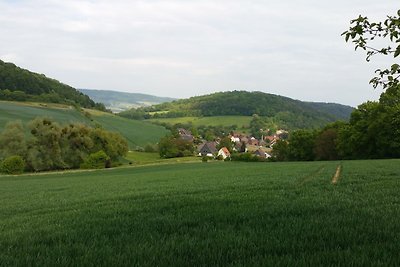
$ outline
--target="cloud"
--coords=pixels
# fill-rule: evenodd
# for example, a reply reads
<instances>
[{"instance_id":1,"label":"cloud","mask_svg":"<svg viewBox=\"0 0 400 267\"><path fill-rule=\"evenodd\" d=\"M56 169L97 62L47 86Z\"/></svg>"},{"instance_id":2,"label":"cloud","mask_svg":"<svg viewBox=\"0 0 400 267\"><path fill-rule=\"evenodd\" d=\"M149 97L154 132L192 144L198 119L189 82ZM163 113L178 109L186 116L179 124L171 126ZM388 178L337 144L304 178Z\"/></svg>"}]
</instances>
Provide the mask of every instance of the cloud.
<instances>
[{"instance_id":1,"label":"cloud","mask_svg":"<svg viewBox=\"0 0 400 267\"><path fill-rule=\"evenodd\" d=\"M215 0L118 0L114 1L74 0L67 1L49 0L31 0L9 1L0 0L0 43L0 55L22 66L78 87L132 91L177 97L185 97L221 90L245 89L266 91L305 100L336 102L356 105L368 99L376 99L378 94L369 87L368 81L375 68L387 65L389 61L379 59L367 65L361 53L355 53L351 45L345 43L340 35L348 26L350 20L362 13L378 20L395 11L398 5L397 0L387 0L384 5L371 0L339 0L332 2L312 0L287 1L251 0Z\"/></svg>"}]
</instances>

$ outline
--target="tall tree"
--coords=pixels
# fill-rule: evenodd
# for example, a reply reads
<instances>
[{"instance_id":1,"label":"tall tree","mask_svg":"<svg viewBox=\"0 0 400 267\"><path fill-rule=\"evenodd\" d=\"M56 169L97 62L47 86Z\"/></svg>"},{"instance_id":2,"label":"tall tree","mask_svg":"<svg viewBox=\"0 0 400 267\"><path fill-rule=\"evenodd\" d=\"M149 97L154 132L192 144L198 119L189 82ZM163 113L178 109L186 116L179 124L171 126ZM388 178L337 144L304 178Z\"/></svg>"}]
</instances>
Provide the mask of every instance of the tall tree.
<instances>
[{"instance_id":1,"label":"tall tree","mask_svg":"<svg viewBox=\"0 0 400 267\"><path fill-rule=\"evenodd\" d=\"M252 119L250 122L250 129L252 136L253 136L258 139L260 139L262 135L262 132L265 127L265 123L262 118L258 115L257 114L253 114Z\"/></svg>"},{"instance_id":2,"label":"tall tree","mask_svg":"<svg viewBox=\"0 0 400 267\"><path fill-rule=\"evenodd\" d=\"M229 151L231 153L233 152L234 144L231 140L231 138L227 137L223 137L217 146L217 148L218 150L222 148L222 147L226 147Z\"/></svg>"},{"instance_id":3,"label":"tall tree","mask_svg":"<svg viewBox=\"0 0 400 267\"><path fill-rule=\"evenodd\" d=\"M80 165L87 157L93 150L94 145L93 141L90 136L92 129L85 125L81 124L70 124L62 128L61 143L63 161L67 164L69 168L79 168Z\"/></svg>"},{"instance_id":4,"label":"tall tree","mask_svg":"<svg viewBox=\"0 0 400 267\"><path fill-rule=\"evenodd\" d=\"M0 160L5 158L11 156L17 155L23 157L26 155L27 149L26 142L23 125L21 121L14 122L10 122L6 124L5 129L1 132L0 137Z\"/></svg>"},{"instance_id":5,"label":"tall tree","mask_svg":"<svg viewBox=\"0 0 400 267\"><path fill-rule=\"evenodd\" d=\"M330 128L323 130L317 137L314 146L314 151L316 159L317 160L336 160L338 159L338 155L336 146L337 138L337 129Z\"/></svg>"},{"instance_id":6,"label":"tall tree","mask_svg":"<svg viewBox=\"0 0 400 267\"><path fill-rule=\"evenodd\" d=\"M290 136L289 140L288 153L289 160L310 161L315 159L314 147L316 135L316 132L313 130L298 130L293 132Z\"/></svg>"},{"instance_id":7,"label":"tall tree","mask_svg":"<svg viewBox=\"0 0 400 267\"><path fill-rule=\"evenodd\" d=\"M28 166L34 170L38 171L60 169L64 169L68 167L63 160L62 154L62 150L60 145L61 135L61 128L58 123L55 122L48 118L37 118L29 123L28 126L33 137L30 141L28 147Z\"/></svg>"}]
</instances>

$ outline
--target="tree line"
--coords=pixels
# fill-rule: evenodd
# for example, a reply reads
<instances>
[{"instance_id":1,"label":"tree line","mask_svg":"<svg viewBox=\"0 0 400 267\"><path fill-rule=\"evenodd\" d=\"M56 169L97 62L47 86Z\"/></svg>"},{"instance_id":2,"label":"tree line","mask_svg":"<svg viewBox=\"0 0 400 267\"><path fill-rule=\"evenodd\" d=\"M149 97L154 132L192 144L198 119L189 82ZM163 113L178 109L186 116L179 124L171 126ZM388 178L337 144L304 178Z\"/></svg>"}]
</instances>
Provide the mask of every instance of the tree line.
<instances>
[{"instance_id":1,"label":"tree line","mask_svg":"<svg viewBox=\"0 0 400 267\"><path fill-rule=\"evenodd\" d=\"M349 159L366 159L389 158L396 158L400 157L400 85L389 87L381 96L379 101L369 101L358 106L351 115L349 122L338 122L329 124L320 130L300 130L292 132L288 141L279 141L274 147L274 155L277 160L326 160Z\"/></svg>"},{"instance_id":2,"label":"tree line","mask_svg":"<svg viewBox=\"0 0 400 267\"><path fill-rule=\"evenodd\" d=\"M73 123L61 125L49 118L36 118L24 126L21 121L13 122L9 122L0 134L0 171L10 173L13 165L20 166L22 161L23 168L16 171L42 171L72 169L83 168L99 168L110 167L117 164L119 158L127 153L128 149L128 142L118 133L110 132L100 128L92 128L83 124L77 123Z\"/></svg>"}]
</instances>

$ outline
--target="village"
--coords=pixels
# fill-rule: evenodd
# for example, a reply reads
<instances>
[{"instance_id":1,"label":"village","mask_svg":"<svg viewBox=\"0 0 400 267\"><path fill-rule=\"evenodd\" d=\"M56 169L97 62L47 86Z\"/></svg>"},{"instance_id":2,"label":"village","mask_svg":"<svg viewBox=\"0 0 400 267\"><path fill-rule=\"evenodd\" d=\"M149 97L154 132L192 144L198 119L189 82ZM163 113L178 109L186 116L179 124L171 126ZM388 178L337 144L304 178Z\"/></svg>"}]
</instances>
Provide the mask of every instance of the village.
<instances>
[{"instance_id":1,"label":"village","mask_svg":"<svg viewBox=\"0 0 400 267\"><path fill-rule=\"evenodd\" d=\"M266 135L261 135L260 140L254 137L243 133L236 132L232 132L226 136L218 137L213 141L207 141L202 138L199 139L193 136L191 131L183 128L178 128L177 130L180 139L194 144L195 146L197 143L196 155L200 157L206 157L212 159L229 160L234 152L239 154L246 153L257 157L261 159L268 159L272 157L273 146L280 140L287 140L289 134L288 131L280 129L270 136L266 133L271 133L269 129L262 131Z\"/></svg>"}]
</instances>

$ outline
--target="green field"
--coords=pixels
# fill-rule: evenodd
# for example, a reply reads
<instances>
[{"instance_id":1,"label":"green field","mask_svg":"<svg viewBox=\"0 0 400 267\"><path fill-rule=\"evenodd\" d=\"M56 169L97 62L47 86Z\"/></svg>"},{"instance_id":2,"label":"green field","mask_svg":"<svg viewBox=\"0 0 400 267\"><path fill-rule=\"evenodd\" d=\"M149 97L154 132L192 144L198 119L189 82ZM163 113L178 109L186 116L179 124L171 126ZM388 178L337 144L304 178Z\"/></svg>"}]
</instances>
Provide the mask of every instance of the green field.
<instances>
[{"instance_id":1,"label":"green field","mask_svg":"<svg viewBox=\"0 0 400 267\"><path fill-rule=\"evenodd\" d=\"M137 152L139 151L129 151L126 157L125 158L128 162L132 162L135 165L159 164L165 164L189 162L198 162L202 159L200 158L195 156L191 157L183 157L171 158L165 159L160 157L159 153Z\"/></svg>"},{"instance_id":2,"label":"green field","mask_svg":"<svg viewBox=\"0 0 400 267\"><path fill-rule=\"evenodd\" d=\"M84 116L74 108L65 105L49 104L30 103L20 102L0 101L0 130L3 129L7 122L11 121L20 120L24 123L28 122L36 117L43 117L45 116L50 117L58 121L67 123L70 122L82 122L87 124L90 123L90 119L89 119Z\"/></svg>"},{"instance_id":3,"label":"green field","mask_svg":"<svg viewBox=\"0 0 400 267\"><path fill-rule=\"evenodd\" d=\"M135 148L138 146L143 147L147 144L154 144L158 142L161 137L165 136L168 132L165 128L149 123L141 121L128 119L113 115L111 114L103 113L101 114L92 115L93 121L100 124L106 129L112 131L118 132L126 138L129 144L130 148Z\"/></svg>"},{"instance_id":4,"label":"green field","mask_svg":"<svg viewBox=\"0 0 400 267\"><path fill-rule=\"evenodd\" d=\"M134 149L138 146L144 147L147 143L157 143L161 137L167 134L167 130L165 128L141 121L130 120L104 112L85 110L91 114L90 118L85 116L82 112L77 111L76 109L65 105L32 103L18 102L0 101L0 130L3 129L7 122L11 121L20 120L25 124L36 117L49 117L61 123L79 122L94 126L94 125L99 124L107 130L119 132L126 138L129 144L130 148Z\"/></svg>"},{"instance_id":5,"label":"green field","mask_svg":"<svg viewBox=\"0 0 400 267\"><path fill-rule=\"evenodd\" d=\"M282 163L230 163L226 162L174 164L93 171L15 176L0 176L0 266L236 266L396 266L400 261L400 167L400 160ZM336 186L331 182L338 165L342 171Z\"/></svg>"},{"instance_id":6,"label":"green field","mask_svg":"<svg viewBox=\"0 0 400 267\"><path fill-rule=\"evenodd\" d=\"M195 126L199 126L203 125L208 126L229 126L236 125L240 129L244 129L249 127L250 122L253 118L250 116L214 116L212 117L191 117L169 118L163 118L149 119L148 121L154 122L158 122L170 124L185 123L191 123Z\"/></svg>"}]
</instances>

